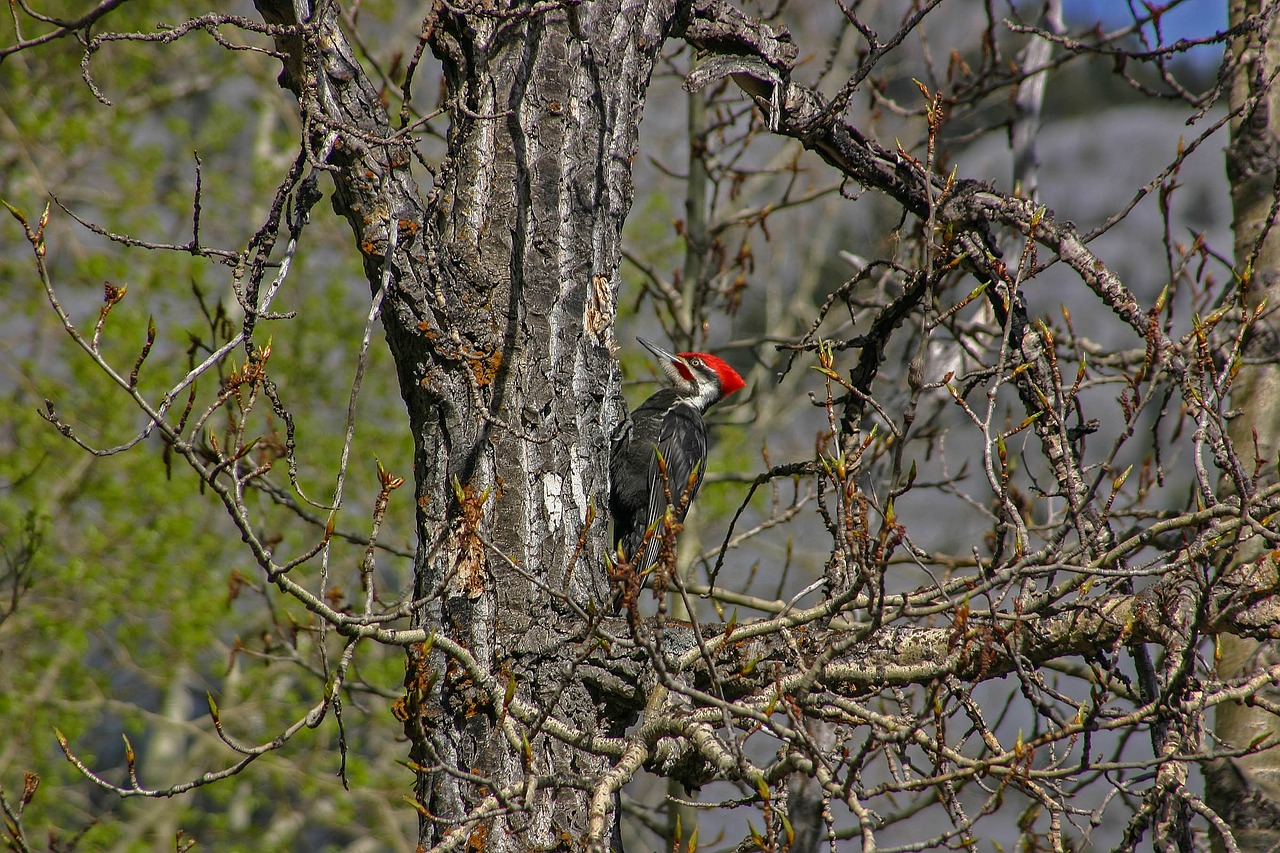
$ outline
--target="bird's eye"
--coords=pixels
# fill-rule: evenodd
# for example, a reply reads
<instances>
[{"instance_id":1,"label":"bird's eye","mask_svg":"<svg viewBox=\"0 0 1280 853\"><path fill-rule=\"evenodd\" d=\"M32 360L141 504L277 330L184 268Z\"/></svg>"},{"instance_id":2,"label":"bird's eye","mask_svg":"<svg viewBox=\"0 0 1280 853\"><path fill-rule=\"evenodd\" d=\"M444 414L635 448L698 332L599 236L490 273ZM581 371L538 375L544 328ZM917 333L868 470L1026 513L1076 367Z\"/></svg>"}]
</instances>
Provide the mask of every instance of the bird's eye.
<instances>
[{"instance_id":1,"label":"bird's eye","mask_svg":"<svg viewBox=\"0 0 1280 853\"><path fill-rule=\"evenodd\" d=\"M694 357L690 361L690 363L695 366L702 366L702 359Z\"/></svg>"}]
</instances>

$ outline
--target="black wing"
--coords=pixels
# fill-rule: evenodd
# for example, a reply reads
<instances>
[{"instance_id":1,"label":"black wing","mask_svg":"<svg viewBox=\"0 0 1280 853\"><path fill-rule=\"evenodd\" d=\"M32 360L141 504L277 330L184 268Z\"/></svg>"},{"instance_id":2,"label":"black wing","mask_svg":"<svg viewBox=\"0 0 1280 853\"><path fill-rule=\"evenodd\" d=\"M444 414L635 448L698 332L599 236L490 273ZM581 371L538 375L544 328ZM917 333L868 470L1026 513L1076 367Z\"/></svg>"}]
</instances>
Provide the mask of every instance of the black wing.
<instances>
[{"instance_id":1,"label":"black wing","mask_svg":"<svg viewBox=\"0 0 1280 853\"><path fill-rule=\"evenodd\" d=\"M670 408L663 420L662 427L649 468L649 504L647 513L648 525L652 530L642 558L637 561L636 571L642 573L647 571L657 559L665 529L664 521L669 495L675 518L682 521L700 486L704 472L708 446L706 426L700 414L690 406L678 403Z\"/></svg>"}]
</instances>

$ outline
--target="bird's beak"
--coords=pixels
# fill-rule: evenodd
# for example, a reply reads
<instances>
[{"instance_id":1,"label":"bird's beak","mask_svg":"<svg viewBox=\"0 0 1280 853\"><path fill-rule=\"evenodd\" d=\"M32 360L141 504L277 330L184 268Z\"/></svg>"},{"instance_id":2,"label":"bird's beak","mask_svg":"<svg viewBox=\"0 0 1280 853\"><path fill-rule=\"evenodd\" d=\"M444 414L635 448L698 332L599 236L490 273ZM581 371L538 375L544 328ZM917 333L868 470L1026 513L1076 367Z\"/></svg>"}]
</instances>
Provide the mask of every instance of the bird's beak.
<instances>
[{"instance_id":1,"label":"bird's beak","mask_svg":"<svg viewBox=\"0 0 1280 853\"><path fill-rule=\"evenodd\" d=\"M641 337L637 337L636 340L657 357L660 363L664 365L668 365L674 360L678 358L675 354L665 350L653 343Z\"/></svg>"},{"instance_id":2,"label":"bird's beak","mask_svg":"<svg viewBox=\"0 0 1280 853\"><path fill-rule=\"evenodd\" d=\"M684 361L680 356L665 350L649 341L637 336L637 340L658 359L658 365L669 381L679 387L694 387L693 378L688 368L684 366Z\"/></svg>"}]
</instances>

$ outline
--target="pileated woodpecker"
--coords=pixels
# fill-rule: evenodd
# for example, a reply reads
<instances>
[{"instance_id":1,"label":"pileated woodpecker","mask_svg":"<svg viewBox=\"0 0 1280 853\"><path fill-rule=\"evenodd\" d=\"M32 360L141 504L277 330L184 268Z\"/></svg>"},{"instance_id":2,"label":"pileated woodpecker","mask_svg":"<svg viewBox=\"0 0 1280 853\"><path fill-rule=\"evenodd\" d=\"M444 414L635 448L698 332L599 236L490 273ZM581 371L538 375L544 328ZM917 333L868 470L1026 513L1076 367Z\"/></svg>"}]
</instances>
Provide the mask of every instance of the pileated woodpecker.
<instances>
[{"instance_id":1,"label":"pileated woodpecker","mask_svg":"<svg viewBox=\"0 0 1280 853\"><path fill-rule=\"evenodd\" d=\"M677 522L683 520L703 478L708 448L706 425L702 416L711 405L746 386L740 375L720 358L706 353L688 352L673 354L642 338L636 339L658 359L658 364L673 385L656 392L633 411L614 435L610 464L612 485L610 507L615 527L615 547L641 580L657 559L663 541L664 521L669 505Z\"/></svg>"}]
</instances>

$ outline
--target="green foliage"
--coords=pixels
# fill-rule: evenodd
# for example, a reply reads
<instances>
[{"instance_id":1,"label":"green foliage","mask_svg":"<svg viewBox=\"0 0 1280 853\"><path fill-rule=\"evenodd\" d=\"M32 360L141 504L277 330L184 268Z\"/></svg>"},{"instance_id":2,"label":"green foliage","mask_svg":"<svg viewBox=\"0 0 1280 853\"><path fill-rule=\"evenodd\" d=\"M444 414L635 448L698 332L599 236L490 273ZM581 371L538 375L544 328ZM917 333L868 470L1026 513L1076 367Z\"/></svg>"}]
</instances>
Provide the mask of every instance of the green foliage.
<instances>
[{"instance_id":1,"label":"green foliage","mask_svg":"<svg viewBox=\"0 0 1280 853\"><path fill-rule=\"evenodd\" d=\"M344 702L352 793L342 790L337 730L332 718L252 766L254 786L230 782L164 801L107 798L65 760L53 733L62 730L76 756L113 783L127 778L121 733L134 743L142 785L158 787L232 765L240 758L217 739L203 695L212 692L231 736L251 745L269 739L321 699L317 637L309 613L267 588L217 497L154 434L126 452L97 459L74 445L41 417L47 398L80 439L99 449L126 442L148 423L140 409L67 338L42 291L29 245L8 215L0 225L0 306L0 719L0 785L13 800L27 771L43 781L23 820L31 838L83 836L80 849L138 849L171 844L173 828L182 827L207 850L261 849L265 832L273 845L311 847L303 832L331 839L372 837L397 847L411 813L399 804L410 774L393 761L401 752L387 705L404 674L397 651L361 647L351 683L370 685ZM0 137L0 195L35 222L50 192L79 217L139 240L180 245L191 239L196 151L203 164L201 239L207 245L241 250L267 213L261 206L285 172L296 137L270 92L260 105L219 97L269 65L260 57L232 63L207 35L195 34L172 45L109 45L92 62L93 79L116 106L100 104L79 80L80 49L69 38L53 49L21 53L0 65L0 109L10 124ZM138 391L154 401L225 337L199 306L235 309L230 268L180 252L126 249L87 230L54 206L47 234L48 266L61 301L81 329L90 334L102 304L103 282L129 286L103 327L102 353L121 375L129 376L154 321L157 341L138 378ZM317 503L331 502L368 293L349 231L330 214L309 231L277 310L297 310L296 318L260 323L255 341L273 346L269 372L295 422L300 484ZM411 470L412 453L389 355L375 333L338 529L367 531L378 484L374 457L399 474ZM301 553L323 530L257 496L257 506L281 555ZM339 605L359 599L361 547L336 539L330 553L330 586ZM116 12L112 27L153 29L156 21L183 17L166 3L131 3ZM412 500L397 493L382 527L382 541L403 548L412 535ZM251 415L251 434L283 442L284 426L265 401ZM394 594L410 575L402 559L381 553L377 578ZM218 390L212 374L196 383L201 406L207 406ZM313 580L320 570L319 557L297 570L296 580ZM283 458L270 478L291 492ZM325 640L331 664L342 651L331 634ZM221 412L209 423L224 430Z\"/></svg>"}]
</instances>

